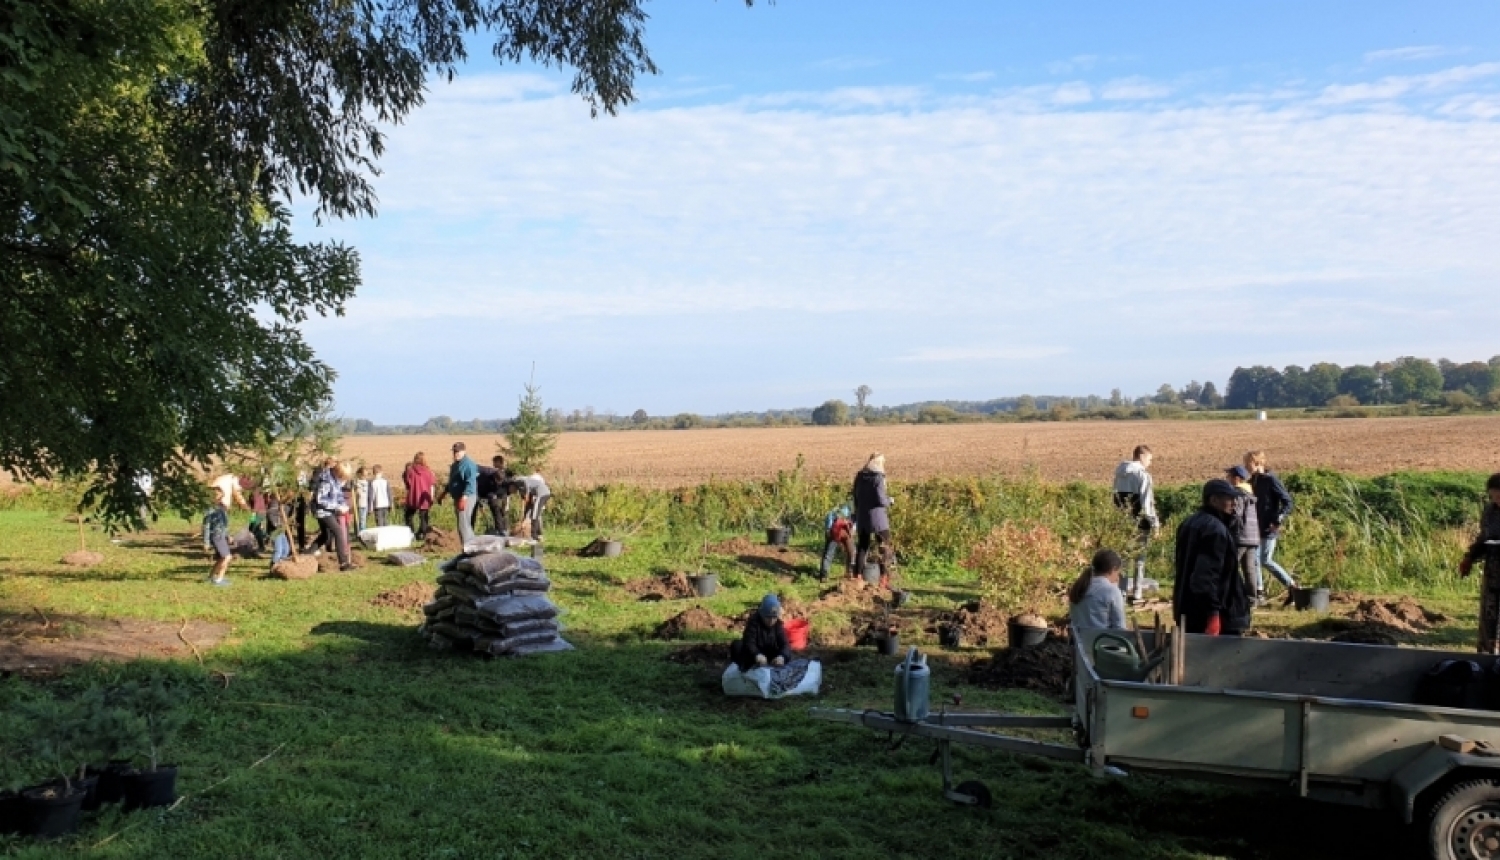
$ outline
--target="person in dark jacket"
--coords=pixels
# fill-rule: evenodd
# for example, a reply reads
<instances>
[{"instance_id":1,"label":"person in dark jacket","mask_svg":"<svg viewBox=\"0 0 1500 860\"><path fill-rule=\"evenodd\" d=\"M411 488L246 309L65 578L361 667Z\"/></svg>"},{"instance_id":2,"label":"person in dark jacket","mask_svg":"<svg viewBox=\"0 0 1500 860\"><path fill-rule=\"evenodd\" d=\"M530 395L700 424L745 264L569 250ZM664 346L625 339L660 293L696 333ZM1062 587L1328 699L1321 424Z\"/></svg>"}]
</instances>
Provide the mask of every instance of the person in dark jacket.
<instances>
[{"instance_id":1,"label":"person in dark jacket","mask_svg":"<svg viewBox=\"0 0 1500 860\"><path fill-rule=\"evenodd\" d=\"M757 611L747 622L741 639L731 644L731 661L743 672L763 665L782 666L792 659L792 653L787 635L781 619L781 603L774 594L768 594L763 598Z\"/></svg>"},{"instance_id":2,"label":"person in dark jacket","mask_svg":"<svg viewBox=\"0 0 1500 860\"><path fill-rule=\"evenodd\" d=\"M881 588L889 588L890 542L890 524L887 510L892 501L887 492L885 473L885 457L879 453L873 453L863 468L856 476L853 486L857 540L855 568L858 573L863 571L872 540L877 544Z\"/></svg>"},{"instance_id":3,"label":"person in dark jacket","mask_svg":"<svg viewBox=\"0 0 1500 860\"><path fill-rule=\"evenodd\" d=\"M1176 534L1173 615L1185 624L1187 632L1214 635L1239 635L1250 628L1251 612L1249 592L1238 570L1236 541L1231 531L1238 491L1226 481L1217 478L1204 485L1201 508L1182 523Z\"/></svg>"},{"instance_id":4,"label":"person in dark jacket","mask_svg":"<svg viewBox=\"0 0 1500 860\"><path fill-rule=\"evenodd\" d=\"M1268 469L1265 451L1257 450L1246 453L1244 460L1245 467L1250 471L1252 491L1256 498L1257 516L1261 534L1261 539L1258 562L1261 570L1267 570L1288 589L1283 604L1290 605L1295 599L1297 585L1293 576L1274 560L1274 554L1286 519L1293 510L1293 498L1275 474Z\"/></svg>"},{"instance_id":5,"label":"person in dark jacket","mask_svg":"<svg viewBox=\"0 0 1500 860\"><path fill-rule=\"evenodd\" d=\"M1253 493L1248 469L1237 465L1226 469L1226 478L1240 494L1236 499L1234 525L1230 528L1235 537L1239 569L1254 597L1255 606L1264 605L1264 591L1259 563L1259 554L1261 538L1257 512L1257 500Z\"/></svg>"},{"instance_id":6,"label":"person in dark jacket","mask_svg":"<svg viewBox=\"0 0 1500 860\"><path fill-rule=\"evenodd\" d=\"M505 467L505 458L497 454L492 460L492 467L480 466L477 486L479 501L487 507L492 518L492 527L491 534L502 535L508 534L508 504L510 496L504 485L512 477Z\"/></svg>"},{"instance_id":7,"label":"person in dark jacket","mask_svg":"<svg viewBox=\"0 0 1500 860\"><path fill-rule=\"evenodd\" d=\"M1468 577L1475 561L1482 561L1484 566L1479 616L1478 651L1482 654L1500 654L1500 472L1490 476L1486 483L1488 500L1481 513L1479 532L1460 562L1459 569L1461 576Z\"/></svg>"}]
</instances>

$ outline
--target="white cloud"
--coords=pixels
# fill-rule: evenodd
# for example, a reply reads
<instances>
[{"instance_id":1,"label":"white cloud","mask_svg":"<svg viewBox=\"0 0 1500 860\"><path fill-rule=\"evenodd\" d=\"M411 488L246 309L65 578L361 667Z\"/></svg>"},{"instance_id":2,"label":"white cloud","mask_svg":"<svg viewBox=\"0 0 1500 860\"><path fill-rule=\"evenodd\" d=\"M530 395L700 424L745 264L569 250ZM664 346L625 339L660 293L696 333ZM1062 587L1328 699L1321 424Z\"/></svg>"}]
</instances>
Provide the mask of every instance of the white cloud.
<instances>
[{"instance_id":1,"label":"white cloud","mask_svg":"<svg viewBox=\"0 0 1500 860\"><path fill-rule=\"evenodd\" d=\"M319 348L357 350L374 335L438 344L463 327L478 354L520 343L548 354L560 402L709 411L757 406L736 392L763 391L761 405L803 402L802 387L851 362L876 390L894 393L881 379L913 379L913 396L993 396L1020 391L1145 390L1175 376L1222 379L1235 364L1265 361L1268 347L1303 364L1332 354L1486 356L1494 351L1474 319L1488 319L1500 268L1500 104L1482 87L1499 63L1400 80L1400 93L1443 93L1431 110L1290 89L1274 99L1082 102L1095 94L1085 83L943 99L922 88L849 88L690 106L635 106L616 117L593 120L576 98L542 81L493 74L435 88L427 106L390 134L378 219L304 230L349 239L362 251L366 283L344 319L309 327ZM340 403L359 390L383 391L390 362L340 361ZM401 349L426 386L451 375L444 352Z\"/></svg>"},{"instance_id":2,"label":"white cloud","mask_svg":"<svg viewBox=\"0 0 1500 860\"><path fill-rule=\"evenodd\" d=\"M831 69L837 71L851 71L867 69L883 65L886 61L882 59L854 56L842 56L824 59L813 64L817 68Z\"/></svg>"},{"instance_id":3,"label":"white cloud","mask_svg":"<svg viewBox=\"0 0 1500 860\"><path fill-rule=\"evenodd\" d=\"M1363 101L1388 101L1416 94L1422 94L1500 75L1500 63L1492 62L1451 68L1430 74L1384 77L1377 81L1342 85L1330 85L1324 89L1319 100L1324 103L1339 104Z\"/></svg>"},{"instance_id":4,"label":"white cloud","mask_svg":"<svg viewBox=\"0 0 1500 860\"><path fill-rule=\"evenodd\" d=\"M1394 61L1410 61L1439 58L1461 53L1461 49L1450 48L1438 45L1424 45L1420 46L1410 46L1372 51L1365 54L1363 59L1367 63L1376 63Z\"/></svg>"},{"instance_id":5,"label":"white cloud","mask_svg":"<svg viewBox=\"0 0 1500 860\"><path fill-rule=\"evenodd\" d=\"M969 73L939 75L938 80L950 80L969 83L976 83L990 80L995 77L995 73L991 71L981 71Z\"/></svg>"},{"instance_id":6,"label":"white cloud","mask_svg":"<svg viewBox=\"0 0 1500 860\"><path fill-rule=\"evenodd\" d=\"M1110 81L1101 88L1100 97L1107 101L1142 100L1152 100L1164 98L1172 94L1172 87L1140 77L1129 77Z\"/></svg>"},{"instance_id":7,"label":"white cloud","mask_svg":"<svg viewBox=\"0 0 1500 860\"><path fill-rule=\"evenodd\" d=\"M1067 105L1084 104L1093 101L1092 89L1084 82L1071 82L1057 87L1053 92L1051 102L1060 105Z\"/></svg>"},{"instance_id":8,"label":"white cloud","mask_svg":"<svg viewBox=\"0 0 1500 860\"><path fill-rule=\"evenodd\" d=\"M1100 62L1101 57L1094 55L1076 55L1068 59L1049 63L1046 68L1048 72L1055 75L1073 74L1079 72L1090 70Z\"/></svg>"}]
</instances>

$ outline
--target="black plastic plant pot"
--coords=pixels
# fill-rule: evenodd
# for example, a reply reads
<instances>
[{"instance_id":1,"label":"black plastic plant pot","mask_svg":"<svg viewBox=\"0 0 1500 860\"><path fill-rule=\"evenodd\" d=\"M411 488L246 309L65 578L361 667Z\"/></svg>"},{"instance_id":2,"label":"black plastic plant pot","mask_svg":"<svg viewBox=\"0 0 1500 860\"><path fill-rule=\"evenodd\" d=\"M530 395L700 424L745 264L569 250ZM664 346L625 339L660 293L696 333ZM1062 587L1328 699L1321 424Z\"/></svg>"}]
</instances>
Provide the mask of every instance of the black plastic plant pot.
<instances>
[{"instance_id":1,"label":"black plastic plant pot","mask_svg":"<svg viewBox=\"0 0 1500 860\"><path fill-rule=\"evenodd\" d=\"M117 803L123 799L124 791L124 776L133 769L129 760L112 760L102 768L89 768L89 774L98 776L98 782L95 791L95 796L99 804Z\"/></svg>"},{"instance_id":2,"label":"black plastic plant pot","mask_svg":"<svg viewBox=\"0 0 1500 860\"><path fill-rule=\"evenodd\" d=\"M89 773L83 778L75 778L72 783L75 792L82 791L84 798L81 809L85 811L94 811L100 809L100 802L97 791L99 777L93 773Z\"/></svg>"},{"instance_id":3,"label":"black plastic plant pot","mask_svg":"<svg viewBox=\"0 0 1500 860\"><path fill-rule=\"evenodd\" d=\"M900 651L900 642L899 635L895 634L890 634L885 636L877 636L875 639L875 646L878 653L885 656L897 655Z\"/></svg>"},{"instance_id":4,"label":"black plastic plant pot","mask_svg":"<svg viewBox=\"0 0 1500 860\"><path fill-rule=\"evenodd\" d=\"M614 540L604 541L602 552L602 556L606 558L615 558L620 556L623 551L623 544L619 541Z\"/></svg>"},{"instance_id":5,"label":"black plastic plant pot","mask_svg":"<svg viewBox=\"0 0 1500 860\"><path fill-rule=\"evenodd\" d=\"M1330 588L1298 588L1293 595L1295 609L1304 611L1309 610L1316 612L1328 612L1331 598Z\"/></svg>"},{"instance_id":6,"label":"black plastic plant pot","mask_svg":"<svg viewBox=\"0 0 1500 860\"><path fill-rule=\"evenodd\" d=\"M1044 626L1035 626L1022 624L1013 619L1007 622L1010 647L1021 648L1030 648L1039 646L1046 640L1048 633L1048 628Z\"/></svg>"},{"instance_id":7,"label":"black plastic plant pot","mask_svg":"<svg viewBox=\"0 0 1500 860\"><path fill-rule=\"evenodd\" d=\"M788 529L781 527L775 527L766 529L767 540L767 544L771 546L786 546L789 542L790 533Z\"/></svg>"},{"instance_id":8,"label":"black plastic plant pot","mask_svg":"<svg viewBox=\"0 0 1500 860\"><path fill-rule=\"evenodd\" d=\"M961 627L953 626L945 626L940 628L939 633L940 646L947 648L957 649L962 647L963 631Z\"/></svg>"},{"instance_id":9,"label":"black plastic plant pot","mask_svg":"<svg viewBox=\"0 0 1500 860\"><path fill-rule=\"evenodd\" d=\"M712 596L717 592L718 584L717 576L714 574L703 574L691 576L690 580L698 596L706 598Z\"/></svg>"},{"instance_id":10,"label":"black plastic plant pot","mask_svg":"<svg viewBox=\"0 0 1500 860\"><path fill-rule=\"evenodd\" d=\"M10 790L0 791L0 835L12 835L24 832L27 818L25 800L21 794Z\"/></svg>"},{"instance_id":11,"label":"black plastic plant pot","mask_svg":"<svg viewBox=\"0 0 1500 860\"><path fill-rule=\"evenodd\" d=\"M23 829L26 834L43 839L51 839L67 835L76 831L85 793L79 790L64 794L63 785L51 784L23 791L25 820Z\"/></svg>"},{"instance_id":12,"label":"black plastic plant pot","mask_svg":"<svg viewBox=\"0 0 1500 860\"><path fill-rule=\"evenodd\" d=\"M911 593L903 589L896 589L891 592L892 604L894 607L899 608L906 606L910 599Z\"/></svg>"},{"instance_id":13,"label":"black plastic plant pot","mask_svg":"<svg viewBox=\"0 0 1500 860\"><path fill-rule=\"evenodd\" d=\"M177 767L173 765L164 765L153 771L138 771L124 776L124 788L123 803L125 811L166 806L176 801L175 781L177 776Z\"/></svg>"}]
</instances>

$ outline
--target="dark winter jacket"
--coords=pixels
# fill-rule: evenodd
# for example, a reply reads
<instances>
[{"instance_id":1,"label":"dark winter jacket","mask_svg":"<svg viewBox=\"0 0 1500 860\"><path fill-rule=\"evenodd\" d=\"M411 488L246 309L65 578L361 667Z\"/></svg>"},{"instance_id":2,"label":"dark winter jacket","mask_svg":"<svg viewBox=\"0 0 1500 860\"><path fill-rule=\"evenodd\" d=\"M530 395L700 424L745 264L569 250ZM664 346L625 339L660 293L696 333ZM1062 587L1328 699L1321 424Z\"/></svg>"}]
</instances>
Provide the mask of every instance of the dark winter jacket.
<instances>
[{"instance_id":1,"label":"dark winter jacket","mask_svg":"<svg viewBox=\"0 0 1500 860\"><path fill-rule=\"evenodd\" d=\"M478 496L482 499L490 499L502 495L502 485L508 476L505 471L485 466L478 466L478 476L476 484Z\"/></svg>"},{"instance_id":2,"label":"dark winter jacket","mask_svg":"<svg viewBox=\"0 0 1500 860\"><path fill-rule=\"evenodd\" d=\"M1252 489L1256 499L1257 516L1262 537L1277 537L1284 521L1291 513L1294 506L1292 497L1279 479L1274 473L1265 472L1253 475L1251 479Z\"/></svg>"},{"instance_id":3,"label":"dark winter jacket","mask_svg":"<svg viewBox=\"0 0 1500 860\"><path fill-rule=\"evenodd\" d=\"M876 534L890 529L887 508L891 501L887 493L884 473L865 469L856 474L852 492L855 508L857 529L867 534Z\"/></svg>"},{"instance_id":4,"label":"dark winter jacket","mask_svg":"<svg viewBox=\"0 0 1500 860\"><path fill-rule=\"evenodd\" d=\"M1242 632L1250 627L1250 601L1246 585L1238 570L1236 545L1225 517L1205 506L1183 522L1177 531L1175 553L1175 579L1173 595L1173 613L1176 618L1188 617L1190 627L1197 628L1213 613L1219 614L1223 632Z\"/></svg>"},{"instance_id":5,"label":"dark winter jacket","mask_svg":"<svg viewBox=\"0 0 1500 860\"><path fill-rule=\"evenodd\" d=\"M741 640L743 652L750 661L757 655L764 655L769 663L779 657L788 663L794 658L783 622L779 619L771 626L765 625L759 615L755 614L748 620Z\"/></svg>"},{"instance_id":6,"label":"dark winter jacket","mask_svg":"<svg viewBox=\"0 0 1500 860\"><path fill-rule=\"evenodd\" d=\"M1239 547L1260 546L1262 537L1262 531L1259 526L1258 513L1258 498L1241 488L1236 488L1240 490L1240 496L1236 499L1234 521L1231 530Z\"/></svg>"}]
</instances>

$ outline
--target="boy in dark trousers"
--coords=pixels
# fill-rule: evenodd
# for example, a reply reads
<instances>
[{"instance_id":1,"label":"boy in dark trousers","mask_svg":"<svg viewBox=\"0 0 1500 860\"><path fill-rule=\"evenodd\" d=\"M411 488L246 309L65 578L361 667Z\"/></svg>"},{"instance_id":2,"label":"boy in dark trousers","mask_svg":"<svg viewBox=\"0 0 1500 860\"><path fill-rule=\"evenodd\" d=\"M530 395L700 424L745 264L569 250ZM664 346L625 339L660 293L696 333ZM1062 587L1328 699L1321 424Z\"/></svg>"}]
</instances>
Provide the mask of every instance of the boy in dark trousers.
<instances>
[{"instance_id":1,"label":"boy in dark trousers","mask_svg":"<svg viewBox=\"0 0 1500 860\"><path fill-rule=\"evenodd\" d=\"M224 495L222 489L215 487L213 491L214 502L204 516L203 523L203 537L204 549L213 553L214 561L209 580L210 584L221 587L229 584L226 573L233 555L227 540L229 522L228 515L223 503Z\"/></svg>"}]
</instances>

